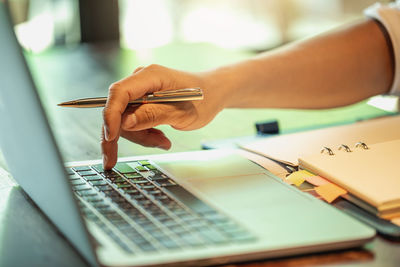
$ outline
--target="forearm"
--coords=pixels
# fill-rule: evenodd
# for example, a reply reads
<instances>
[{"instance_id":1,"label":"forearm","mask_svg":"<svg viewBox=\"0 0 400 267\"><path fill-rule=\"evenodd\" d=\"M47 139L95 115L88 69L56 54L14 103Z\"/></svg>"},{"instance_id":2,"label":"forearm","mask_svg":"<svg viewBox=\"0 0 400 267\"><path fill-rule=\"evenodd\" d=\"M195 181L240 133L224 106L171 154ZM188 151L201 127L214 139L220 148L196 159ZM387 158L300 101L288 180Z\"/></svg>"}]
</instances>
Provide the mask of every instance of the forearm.
<instances>
[{"instance_id":1,"label":"forearm","mask_svg":"<svg viewBox=\"0 0 400 267\"><path fill-rule=\"evenodd\" d=\"M385 93L389 90L393 77L393 66L391 50L382 30L375 21L369 20L355 24L351 26L288 45L279 49L268 52L250 60L233 65L220 68L211 75L210 84L222 92L227 99L224 107L255 107L278 108L328 108L350 104L374 95Z\"/></svg>"}]
</instances>

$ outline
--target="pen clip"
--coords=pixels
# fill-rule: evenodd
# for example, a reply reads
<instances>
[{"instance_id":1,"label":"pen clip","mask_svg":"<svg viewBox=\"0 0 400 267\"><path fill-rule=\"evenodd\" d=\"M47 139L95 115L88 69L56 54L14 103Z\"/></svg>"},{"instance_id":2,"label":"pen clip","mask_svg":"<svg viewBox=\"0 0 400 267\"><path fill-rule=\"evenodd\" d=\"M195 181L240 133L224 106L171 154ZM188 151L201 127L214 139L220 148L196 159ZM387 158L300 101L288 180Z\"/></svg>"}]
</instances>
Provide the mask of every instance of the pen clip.
<instances>
[{"instance_id":1,"label":"pen clip","mask_svg":"<svg viewBox=\"0 0 400 267\"><path fill-rule=\"evenodd\" d=\"M161 91L157 91L153 93L153 96L157 97L174 96L196 95L202 95L202 90L199 88L186 88L182 89L173 90Z\"/></svg>"}]
</instances>

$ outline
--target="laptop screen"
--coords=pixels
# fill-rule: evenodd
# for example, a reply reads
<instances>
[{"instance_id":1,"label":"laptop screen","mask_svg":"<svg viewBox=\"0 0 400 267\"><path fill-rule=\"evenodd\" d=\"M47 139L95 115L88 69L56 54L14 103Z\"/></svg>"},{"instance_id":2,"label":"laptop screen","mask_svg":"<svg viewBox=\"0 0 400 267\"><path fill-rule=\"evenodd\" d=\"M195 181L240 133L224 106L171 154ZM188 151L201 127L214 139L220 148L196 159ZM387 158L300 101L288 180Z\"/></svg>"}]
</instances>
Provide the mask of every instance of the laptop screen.
<instances>
[{"instance_id":1,"label":"laptop screen","mask_svg":"<svg viewBox=\"0 0 400 267\"><path fill-rule=\"evenodd\" d=\"M90 263L95 264L95 259L88 236L71 189L65 175L64 167L59 153L29 71L19 45L16 39L5 4L0 1L0 111L0 146L8 167L13 177L50 219L79 250Z\"/></svg>"}]
</instances>

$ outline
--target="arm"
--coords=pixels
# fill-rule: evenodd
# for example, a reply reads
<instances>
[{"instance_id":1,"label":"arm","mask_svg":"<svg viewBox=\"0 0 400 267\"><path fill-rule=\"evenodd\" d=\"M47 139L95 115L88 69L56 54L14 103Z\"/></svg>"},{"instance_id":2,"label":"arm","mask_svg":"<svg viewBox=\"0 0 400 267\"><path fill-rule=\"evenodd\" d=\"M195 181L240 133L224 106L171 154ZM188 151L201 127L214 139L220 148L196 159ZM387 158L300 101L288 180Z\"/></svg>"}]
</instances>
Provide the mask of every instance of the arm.
<instances>
[{"instance_id":1,"label":"arm","mask_svg":"<svg viewBox=\"0 0 400 267\"><path fill-rule=\"evenodd\" d=\"M224 107L255 107L278 108L328 108L351 104L371 96L388 92L392 82L394 69L391 52L391 48L379 24L371 19L356 24L306 40L293 43L281 48L261 55L248 61L232 66L224 67L211 74L215 76L213 88L219 88L224 86L220 82L227 83L225 96L230 94L231 98Z\"/></svg>"},{"instance_id":2,"label":"arm","mask_svg":"<svg viewBox=\"0 0 400 267\"><path fill-rule=\"evenodd\" d=\"M192 130L202 127L212 120L223 108L235 107L294 108L325 108L351 104L373 95L384 93L388 91L393 78L393 65L390 45L378 23L370 19L357 24L306 40L294 43L260 55L252 59L236 64L201 73L191 73L174 70L156 65L138 69L130 76L111 85L107 103L103 113L104 122L102 144L104 164L106 169L113 167L117 159L117 142L120 135L141 145L170 149L171 143L160 130L152 128L161 124L168 124L179 130ZM184 88L187 87L201 87L204 91L204 100L184 103L168 104L145 104L134 109L130 108L126 109L128 101L141 97L146 93L162 90Z\"/></svg>"}]
</instances>

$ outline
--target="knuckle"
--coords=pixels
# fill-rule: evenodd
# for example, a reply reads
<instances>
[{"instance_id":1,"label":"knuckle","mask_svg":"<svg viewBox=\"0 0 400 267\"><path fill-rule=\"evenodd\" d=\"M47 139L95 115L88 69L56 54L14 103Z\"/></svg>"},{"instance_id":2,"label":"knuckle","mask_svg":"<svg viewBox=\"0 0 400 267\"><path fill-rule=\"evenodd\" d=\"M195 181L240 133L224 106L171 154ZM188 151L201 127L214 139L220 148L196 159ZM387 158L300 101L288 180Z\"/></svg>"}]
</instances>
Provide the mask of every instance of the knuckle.
<instances>
[{"instance_id":1,"label":"knuckle","mask_svg":"<svg viewBox=\"0 0 400 267\"><path fill-rule=\"evenodd\" d=\"M151 64L147 66L146 69L152 72L157 72L164 68L164 67L158 64Z\"/></svg>"},{"instance_id":2,"label":"knuckle","mask_svg":"<svg viewBox=\"0 0 400 267\"><path fill-rule=\"evenodd\" d=\"M156 120L156 111L154 107L152 106L150 106L145 109L144 110L144 118L147 122L154 123Z\"/></svg>"},{"instance_id":3,"label":"knuckle","mask_svg":"<svg viewBox=\"0 0 400 267\"><path fill-rule=\"evenodd\" d=\"M109 94L115 93L115 92L120 90L121 88L121 83L119 82L116 82L112 83L109 87Z\"/></svg>"}]
</instances>

